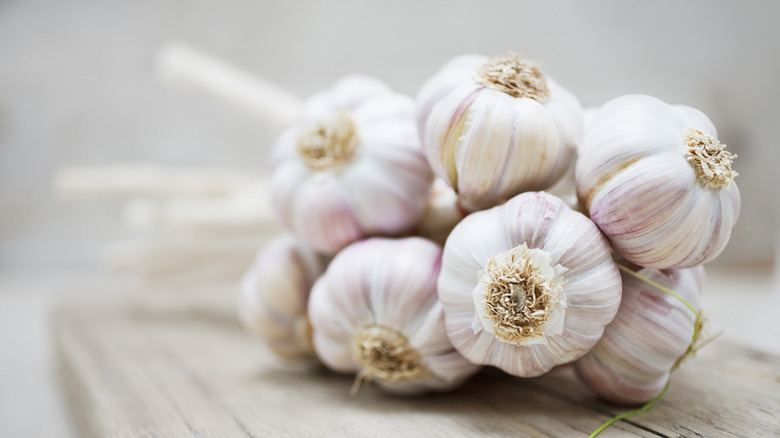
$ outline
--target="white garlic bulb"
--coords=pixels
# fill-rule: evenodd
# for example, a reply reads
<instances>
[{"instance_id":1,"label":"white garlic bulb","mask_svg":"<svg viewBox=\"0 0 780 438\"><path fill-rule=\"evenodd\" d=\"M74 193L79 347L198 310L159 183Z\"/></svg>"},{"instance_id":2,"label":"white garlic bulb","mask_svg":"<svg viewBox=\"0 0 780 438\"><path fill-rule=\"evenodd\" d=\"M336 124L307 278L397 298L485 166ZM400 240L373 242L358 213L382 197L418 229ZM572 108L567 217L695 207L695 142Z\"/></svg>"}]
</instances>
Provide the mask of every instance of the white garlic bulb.
<instances>
[{"instance_id":1,"label":"white garlic bulb","mask_svg":"<svg viewBox=\"0 0 780 438\"><path fill-rule=\"evenodd\" d=\"M612 402L624 404L640 404L649 401L662 392L669 377L670 370L686 352L693 338L696 316L681 300L630 274L623 273L623 298L616 317L606 328L602 338L593 349L575 363L578 374L585 383L602 397ZM695 268L676 270L659 270L647 268L638 270L638 274L676 293L698 311L700 294L704 278L704 269L700 266Z\"/></svg>"},{"instance_id":2,"label":"white garlic bulb","mask_svg":"<svg viewBox=\"0 0 780 438\"><path fill-rule=\"evenodd\" d=\"M472 211L496 205L521 192L548 188L558 180L570 162L582 128L582 107L575 97L542 72L539 64L515 54L490 59L479 55L464 55L455 58L443 66L440 71L425 83L417 97L417 121L423 147L434 172L456 190L464 207Z\"/></svg>"},{"instance_id":3,"label":"white garlic bulb","mask_svg":"<svg viewBox=\"0 0 780 438\"><path fill-rule=\"evenodd\" d=\"M593 106L591 107L587 107L583 109L583 127L586 128L590 123L598 112L600 108L600 107Z\"/></svg>"},{"instance_id":4,"label":"white garlic bulb","mask_svg":"<svg viewBox=\"0 0 780 438\"><path fill-rule=\"evenodd\" d=\"M304 103L301 123L281 135L275 147L272 160L275 164L271 183L272 203L282 223L319 252L332 254L357 239L374 234L399 235L409 231L416 223L423 211L433 177L420 147L414 123L414 101L409 97L393 92L376 79L360 76L349 76L336 83L331 89L315 95Z\"/></svg>"},{"instance_id":5,"label":"white garlic bulb","mask_svg":"<svg viewBox=\"0 0 780 438\"><path fill-rule=\"evenodd\" d=\"M450 233L454 228L468 213L460 205L457 198L457 194L447 184L442 178L436 178L428 198L424 212L415 230L414 234L433 241L443 246Z\"/></svg>"},{"instance_id":6,"label":"white garlic bulb","mask_svg":"<svg viewBox=\"0 0 780 438\"><path fill-rule=\"evenodd\" d=\"M445 245L441 272L438 284L440 298L444 305L449 336L457 350L474 363L496 366L513 375L524 377L538 376L561 364L573 361L587 352L601 337L604 327L614 317L620 302L621 282L619 272L611 257L610 247L595 225L583 215L572 210L561 200L544 192L529 192L517 196L501 206L468 215L453 231Z\"/></svg>"},{"instance_id":7,"label":"white garlic bulb","mask_svg":"<svg viewBox=\"0 0 780 438\"><path fill-rule=\"evenodd\" d=\"M326 272L315 284L310 298L309 311L316 353L325 365L336 371L346 373L358 373L358 380L367 379L375 382L384 389L394 393L409 394L433 390L446 390L459 385L478 369L455 351L447 337L442 306L436 295L436 281L441 267L441 248L433 242L418 237L410 237L397 240L374 238L354 243L336 255Z\"/></svg>"},{"instance_id":8,"label":"white garlic bulb","mask_svg":"<svg viewBox=\"0 0 780 438\"><path fill-rule=\"evenodd\" d=\"M702 112L687 106L670 105L647 95L630 95L617 98L604 105L586 127L576 168L576 178L578 197L592 219L609 239L615 251L634 264L661 269L691 267L713 260L726 246L740 210L740 193L733 180L737 174L730 168L733 158L717 140L716 128Z\"/></svg>"},{"instance_id":9,"label":"white garlic bulb","mask_svg":"<svg viewBox=\"0 0 780 438\"><path fill-rule=\"evenodd\" d=\"M286 359L296 359L314 355L311 339L311 330L307 314L307 305L310 292L315 280L323 273L327 265L327 261L289 234L274 239L261 251L243 277L238 308L241 321L248 330L263 340L274 353Z\"/></svg>"}]
</instances>

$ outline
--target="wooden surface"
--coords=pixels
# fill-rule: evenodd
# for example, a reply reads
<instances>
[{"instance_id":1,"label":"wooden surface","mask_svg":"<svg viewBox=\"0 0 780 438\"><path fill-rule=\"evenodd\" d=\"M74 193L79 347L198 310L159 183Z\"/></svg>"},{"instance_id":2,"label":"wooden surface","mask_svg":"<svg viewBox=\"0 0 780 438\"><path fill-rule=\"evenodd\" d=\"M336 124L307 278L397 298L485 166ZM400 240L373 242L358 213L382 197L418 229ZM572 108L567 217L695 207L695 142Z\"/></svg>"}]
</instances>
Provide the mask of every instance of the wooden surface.
<instances>
[{"instance_id":1,"label":"wooden surface","mask_svg":"<svg viewBox=\"0 0 780 438\"><path fill-rule=\"evenodd\" d=\"M182 315L153 315L115 306L61 309L56 317L55 330L63 388L77 426L84 437L394 437L546 436L561 437L585 436L622 409L599 401L575 380L572 368L564 367L538 379L515 379L493 369L485 370L457 391L416 398L399 398L384 394L374 387L362 388L355 398L348 395L353 377L334 374L316 367L295 366L276 361L236 325L213 319ZM780 436L780 358L718 340L675 373L669 394L651 411L608 429L601 436L626 436L661 437Z\"/></svg>"}]
</instances>

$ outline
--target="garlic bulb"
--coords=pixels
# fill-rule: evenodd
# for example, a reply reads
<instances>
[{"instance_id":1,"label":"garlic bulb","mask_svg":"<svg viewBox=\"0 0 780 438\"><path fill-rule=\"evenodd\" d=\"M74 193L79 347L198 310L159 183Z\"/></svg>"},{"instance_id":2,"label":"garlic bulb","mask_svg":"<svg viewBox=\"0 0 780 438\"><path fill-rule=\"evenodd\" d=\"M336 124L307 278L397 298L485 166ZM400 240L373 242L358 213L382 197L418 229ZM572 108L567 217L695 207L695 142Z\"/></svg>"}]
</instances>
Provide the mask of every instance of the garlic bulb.
<instances>
[{"instance_id":1,"label":"garlic bulb","mask_svg":"<svg viewBox=\"0 0 780 438\"><path fill-rule=\"evenodd\" d=\"M414 234L431 240L443 246L452 229L469 213L462 208L458 202L457 195L447 184L442 178L436 178L428 198L424 212L419 223L418 223Z\"/></svg>"},{"instance_id":2,"label":"garlic bulb","mask_svg":"<svg viewBox=\"0 0 780 438\"><path fill-rule=\"evenodd\" d=\"M575 97L542 72L539 64L514 54L489 59L479 55L465 55L454 58L424 84L417 98L417 121L423 147L435 174L444 179L457 192L464 207L473 211L496 205L521 192L548 188L558 180L572 159L572 153L581 133L582 107Z\"/></svg>"},{"instance_id":3,"label":"garlic bulb","mask_svg":"<svg viewBox=\"0 0 780 438\"><path fill-rule=\"evenodd\" d=\"M422 238L410 237L397 240L374 238L352 244L336 255L323 277L316 282L310 298L309 313L313 329L314 346L317 354L324 364L336 371L346 373L358 373L358 381L368 378L390 392L406 394L449 389L460 384L478 369L454 350L447 337L442 306L436 295L436 282L441 264L441 250L439 246Z\"/></svg>"},{"instance_id":4,"label":"garlic bulb","mask_svg":"<svg viewBox=\"0 0 780 438\"><path fill-rule=\"evenodd\" d=\"M669 105L653 97L642 95L629 95L614 99L603 106L586 127L576 168L577 194L592 219L609 239L615 251L630 261L641 266L661 269L690 267L705 263L715 258L726 246L740 210L740 193L733 181L737 173L730 168L733 158L716 139L717 133L709 119L699 111L687 106Z\"/></svg>"},{"instance_id":5,"label":"garlic bulb","mask_svg":"<svg viewBox=\"0 0 780 438\"><path fill-rule=\"evenodd\" d=\"M467 216L453 231L445 244L442 268L438 284L440 298L444 305L449 336L456 349L474 363L496 366L513 375L524 377L539 376L557 365L573 361L587 352L600 339L605 325L612 320L620 302L621 282L619 272L611 257L610 247L595 225L583 215L568 208L562 200L543 192L529 192L517 196L501 206Z\"/></svg>"},{"instance_id":6,"label":"garlic bulb","mask_svg":"<svg viewBox=\"0 0 780 438\"><path fill-rule=\"evenodd\" d=\"M273 239L259 254L244 276L241 285L241 293L239 301L239 315L243 324L248 330L262 339L275 354L287 359L292 359L313 356L314 352L311 341L311 331L307 314L307 306L310 290L315 281L325 270L326 260L298 241L290 234Z\"/></svg>"},{"instance_id":7,"label":"garlic bulb","mask_svg":"<svg viewBox=\"0 0 780 438\"><path fill-rule=\"evenodd\" d=\"M696 317L679 299L632 275L623 272L623 298L616 317L606 328L602 338L591 351L574 363L578 374L590 388L608 401L624 404L638 404L645 403L661 393L669 377L670 370L686 352L693 336ZM704 269L700 266L695 268L676 270L659 270L647 268L639 270L638 274L673 291L698 310L700 293L704 279Z\"/></svg>"},{"instance_id":8,"label":"garlic bulb","mask_svg":"<svg viewBox=\"0 0 780 438\"><path fill-rule=\"evenodd\" d=\"M598 112L600 108L601 107L587 107L583 109L582 118L583 116L583 127L586 128L590 123Z\"/></svg>"},{"instance_id":9,"label":"garlic bulb","mask_svg":"<svg viewBox=\"0 0 780 438\"><path fill-rule=\"evenodd\" d=\"M423 211L433 176L420 148L413 117L414 103L411 98L393 92L377 80L363 76L351 76L341 80L329 90L315 95L304 103L301 123L280 136L273 153L274 168L271 185L272 203L282 223L319 252L332 254L355 240L374 234L397 235L407 232L415 225Z\"/></svg>"}]
</instances>

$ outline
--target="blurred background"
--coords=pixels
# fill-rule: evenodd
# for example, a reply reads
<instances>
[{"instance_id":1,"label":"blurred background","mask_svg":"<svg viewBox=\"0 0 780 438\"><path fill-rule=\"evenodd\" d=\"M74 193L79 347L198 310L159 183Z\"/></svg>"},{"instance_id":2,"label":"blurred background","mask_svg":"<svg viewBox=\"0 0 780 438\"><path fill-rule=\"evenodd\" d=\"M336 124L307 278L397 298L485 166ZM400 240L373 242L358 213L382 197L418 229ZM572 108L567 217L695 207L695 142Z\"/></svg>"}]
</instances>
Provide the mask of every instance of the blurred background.
<instances>
[{"instance_id":1,"label":"blurred background","mask_svg":"<svg viewBox=\"0 0 780 438\"><path fill-rule=\"evenodd\" d=\"M262 175L274 129L235 108L162 81L157 67L159 47L171 39L185 42L276 83L303 97L326 87L345 74L360 72L378 76L400 91L414 95L429 76L451 57L462 53L501 54L511 49L543 62L548 73L577 96L587 108L626 93L647 93L668 102L694 106L708 115L719 130L719 140L739 156L734 165L742 198L742 212L728 247L709 270L713 293L705 299L713 320L730 321L726 335L761 348L780 351L780 327L770 320L780 307L776 265L780 208L776 163L780 162L777 131L780 113L780 31L776 24L780 3L772 1L740 2L703 0L684 2L561 1L552 3L510 0L479 2L401 0L386 4L357 1L98 1L0 0L0 335L4 358L0 363L0 436L66 436L71 433L56 386L48 321L54 304L68 299L70 291L99 288L109 294L123 282L108 273L100 256L108 243L133 237L135 231L127 223L127 204L117 199L64 201L53 193L56 170L68 165L93 166L140 163L219 168ZM759 313L734 317L728 313L735 296L758 303Z\"/></svg>"}]
</instances>

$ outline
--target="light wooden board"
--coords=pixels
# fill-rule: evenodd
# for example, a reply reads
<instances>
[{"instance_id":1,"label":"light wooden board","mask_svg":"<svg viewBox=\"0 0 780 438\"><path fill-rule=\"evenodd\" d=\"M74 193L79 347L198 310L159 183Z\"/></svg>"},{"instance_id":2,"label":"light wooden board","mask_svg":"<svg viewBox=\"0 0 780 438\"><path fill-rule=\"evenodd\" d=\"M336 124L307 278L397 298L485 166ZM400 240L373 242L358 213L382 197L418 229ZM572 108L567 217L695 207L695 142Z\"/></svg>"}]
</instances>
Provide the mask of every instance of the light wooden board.
<instances>
[{"instance_id":1,"label":"light wooden board","mask_svg":"<svg viewBox=\"0 0 780 438\"><path fill-rule=\"evenodd\" d=\"M489 368L456 391L415 398L400 398L384 394L374 387L363 388L354 398L348 395L353 379L311 366L292 365L277 361L235 325L186 315L150 315L115 306L92 307L59 310L55 323L62 383L72 415L84 437L434 437L585 436L622 409L602 402L576 382L572 368L562 367L538 379L516 379ZM780 436L780 358L717 340L675 373L670 392L652 411L613 426L600 436L687 437Z\"/></svg>"}]
</instances>

